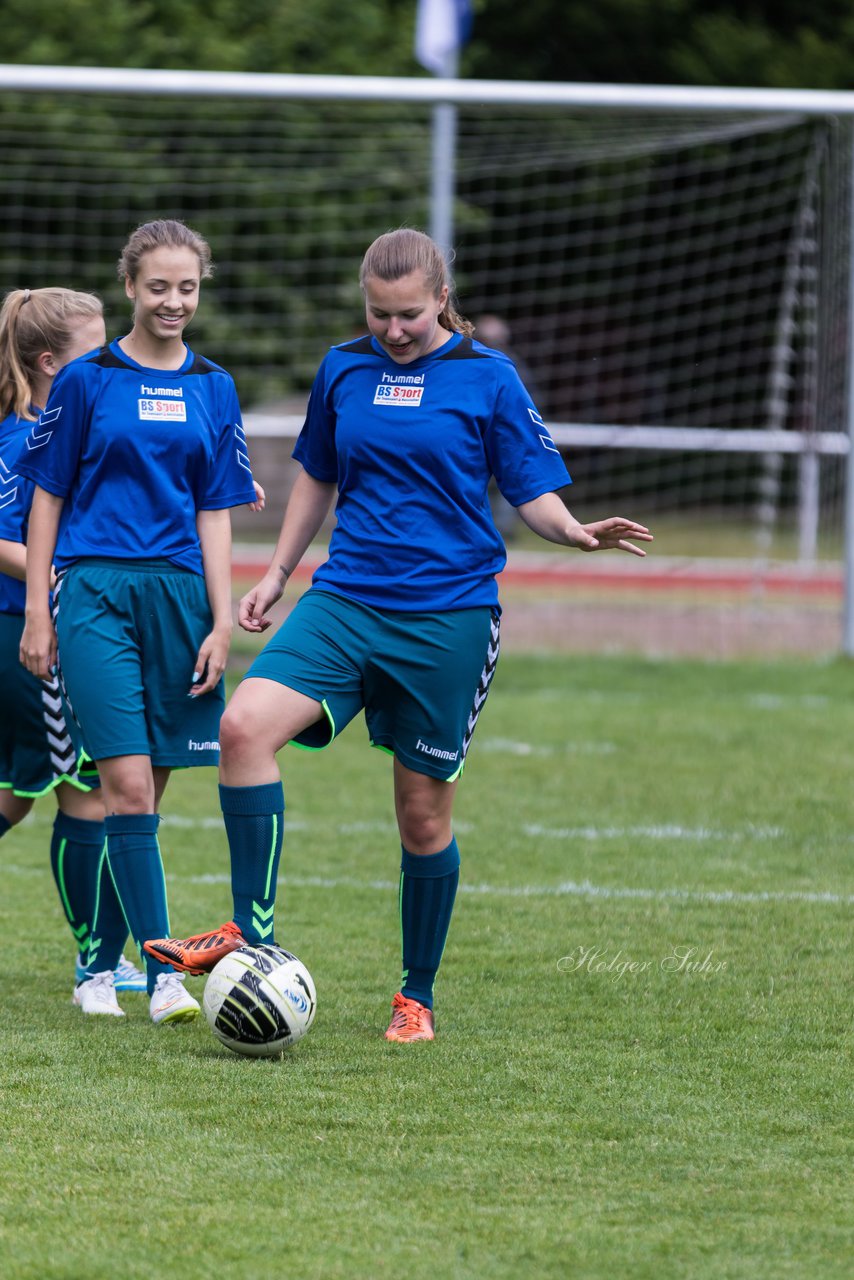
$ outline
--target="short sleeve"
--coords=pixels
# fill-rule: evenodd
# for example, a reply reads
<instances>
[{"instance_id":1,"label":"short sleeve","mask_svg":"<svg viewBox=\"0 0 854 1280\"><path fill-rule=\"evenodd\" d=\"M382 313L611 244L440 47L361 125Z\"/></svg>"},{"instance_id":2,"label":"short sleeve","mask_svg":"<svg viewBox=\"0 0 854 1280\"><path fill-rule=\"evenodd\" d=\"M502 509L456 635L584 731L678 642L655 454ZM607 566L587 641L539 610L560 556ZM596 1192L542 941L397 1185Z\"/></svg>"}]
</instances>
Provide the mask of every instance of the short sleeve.
<instances>
[{"instance_id":1,"label":"short sleeve","mask_svg":"<svg viewBox=\"0 0 854 1280\"><path fill-rule=\"evenodd\" d=\"M335 435L335 413L327 383L329 367L328 356L320 366L313 385L308 404L305 422L298 438L292 455L313 478L323 483L338 483L339 474Z\"/></svg>"},{"instance_id":2,"label":"short sleeve","mask_svg":"<svg viewBox=\"0 0 854 1280\"><path fill-rule=\"evenodd\" d=\"M498 363L499 376L493 413L485 434L485 443L490 466L501 492L513 506L519 506L544 494L561 488L571 483L571 479L558 449L533 401L510 360Z\"/></svg>"}]
</instances>

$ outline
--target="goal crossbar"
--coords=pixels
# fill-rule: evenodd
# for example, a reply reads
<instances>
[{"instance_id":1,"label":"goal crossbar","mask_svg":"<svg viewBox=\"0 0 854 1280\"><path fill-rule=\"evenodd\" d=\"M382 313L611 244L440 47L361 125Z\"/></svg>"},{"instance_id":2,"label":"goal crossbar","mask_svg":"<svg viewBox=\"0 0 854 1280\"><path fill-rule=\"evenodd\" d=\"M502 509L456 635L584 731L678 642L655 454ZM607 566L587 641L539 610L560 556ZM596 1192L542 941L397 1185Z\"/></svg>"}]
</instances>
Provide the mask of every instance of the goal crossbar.
<instances>
[{"instance_id":1,"label":"goal crossbar","mask_svg":"<svg viewBox=\"0 0 854 1280\"><path fill-rule=\"evenodd\" d=\"M614 426L608 425L546 422L544 426L556 444L562 447L592 447L614 449L638 449L669 451L761 454L769 452L796 455L846 456L849 449L849 438L842 432L813 432L707 429L682 427ZM269 414L248 412L244 416L244 425L251 436L271 438L296 439L302 427L305 417L297 414Z\"/></svg>"},{"instance_id":2,"label":"goal crossbar","mask_svg":"<svg viewBox=\"0 0 854 1280\"><path fill-rule=\"evenodd\" d=\"M15 90L229 97L362 100L491 105L523 105L622 110L664 111L677 110L771 112L795 111L807 115L854 116L854 92L846 91L535 82L365 76L291 74L7 64L0 64L0 89Z\"/></svg>"}]
</instances>

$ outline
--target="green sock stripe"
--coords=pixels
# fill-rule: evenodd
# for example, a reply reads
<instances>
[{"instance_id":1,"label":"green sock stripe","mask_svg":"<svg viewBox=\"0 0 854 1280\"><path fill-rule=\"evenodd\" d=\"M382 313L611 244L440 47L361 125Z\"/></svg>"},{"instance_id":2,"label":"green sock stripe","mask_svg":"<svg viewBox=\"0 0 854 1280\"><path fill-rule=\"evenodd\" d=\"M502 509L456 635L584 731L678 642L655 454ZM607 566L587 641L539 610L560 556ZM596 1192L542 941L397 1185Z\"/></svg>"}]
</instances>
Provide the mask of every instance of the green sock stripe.
<instances>
[{"instance_id":1,"label":"green sock stripe","mask_svg":"<svg viewBox=\"0 0 854 1280\"><path fill-rule=\"evenodd\" d=\"M101 943L101 937L95 937L94 930L97 922L100 902L100 885L104 862L107 859L107 866L109 871L109 862L107 858L107 843L105 838L102 847L95 879L96 889L92 920L92 932L89 936L88 946L86 956L87 967L96 960Z\"/></svg>"},{"instance_id":2,"label":"green sock stripe","mask_svg":"<svg viewBox=\"0 0 854 1280\"><path fill-rule=\"evenodd\" d=\"M160 873L163 892L163 901L166 906L167 936L171 936L171 927L169 923L168 910L168 900L166 886L165 871L159 839L155 831L154 840L157 850ZM142 944L140 941L138 948L141 954L144 954Z\"/></svg>"},{"instance_id":3,"label":"green sock stripe","mask_svg":"<svg viewBox=\"0 0 854 1280\"><path fill-rule=\"evenodd\" d=\"M94 930L97 923L100 903L100 886L104 863L107 859L107 866L109 871L109 863L107 857L107 843L105 838L102 847L95 878L95 900L92 915L92 928L93 932L89 940L89 960L94 959L97 954L97 950L100 945L101 939L94 939Z\"/></svg>"},{"instance_id":4,"label":"green sock stripe","mask_svg":"<svg viewBox=\"0 0 854 1280\"><path fill-rule=\"evenodd\" d=\"M266 899L270 898L272 873L276 853L278 834L278 814L272 814L272 838L268 863L268 869L264 895Z\"/></svg>"},{"instance_id":5,"label":"green sock stripe","mask_svg":"<svg viewBox=\"0 0 854 1280\"><path fill-rule=\"evenodd\" d=\"M399 881L398 904L398 909L400 932L400 938L401 958L403 957L404 945L403 917L402 912L404 881L404 871L401 869ZM408 977L408 969L402 969L401 987L404 986Z\"/></svg>"},{"instance_id":6,"label":"green sock stripe","mask_svg":"<svg viewBox=\"0 0 854 1280\"><path fill-rule=\"evenodd\" d=\"M60 841L57 858L57 875L63 907L68 923L73 927L74 917L65 887L64 866L64 860L67 843L67 839L63 837Z\"/></svg>"}]
</instances>

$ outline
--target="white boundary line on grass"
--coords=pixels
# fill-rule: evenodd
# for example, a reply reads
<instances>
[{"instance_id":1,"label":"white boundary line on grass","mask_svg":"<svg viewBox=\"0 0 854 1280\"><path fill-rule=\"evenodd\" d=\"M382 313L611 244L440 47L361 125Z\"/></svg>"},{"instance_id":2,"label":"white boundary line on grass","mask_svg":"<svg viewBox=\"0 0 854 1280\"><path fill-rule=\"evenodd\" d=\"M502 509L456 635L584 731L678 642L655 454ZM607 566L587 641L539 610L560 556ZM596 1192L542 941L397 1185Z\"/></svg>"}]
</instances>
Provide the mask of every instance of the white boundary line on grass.
<instances>
[{"instance_id":1,"label":"white boundary line on grass","mask_svg":"<svg viewBox=\"0 0 854 1280\"><path fill-rule=\"evenodd\" d=\"M568 897L613 900L677 901L720 904L751 904L790 902L841 905L854 905L854 894L847 895L828 892L787 891L763 891L751 892L688 890L673 888L656 889L652 888L596 885L588 881L579 882L567 881L554 886L536 885L506 886L460 882L458 892L465 895L509 898ZM278 879L284 888L318 888L329 889L348 888L389 892L398 890L399 882L380 880L363 881L353 877L305 877L289 875ZM230 876L206 875L190 877L173 877L184 882L212 884L230 883Z\"/></svg>"},{"instance_id":2,"label":"white boundary line on grass","mask_svg":"<svg viewBox=\"0 0 854 1280\"><path fill-rule=\"evenodd\" d=\"M589 881L566 881L556 885L501 885L460 883L458 893L470 896L525 899L562 897L607 900L642 900L646 901L744 905L778 903L808 903L820 905L854 905L854 894L800 891L722 891L596 885ZM396 880L361 880L355 877L289 876L279 876L278 884L284 888L316 888L334 890L343 888L397 893L399 886ZM230 876L226 874L181 875L170 872L166 880L185 884L216 885L230 885ZM24 867L8 863L3 870L9 875L48 875L47 867Z\"/></svg>"}]
</instances>

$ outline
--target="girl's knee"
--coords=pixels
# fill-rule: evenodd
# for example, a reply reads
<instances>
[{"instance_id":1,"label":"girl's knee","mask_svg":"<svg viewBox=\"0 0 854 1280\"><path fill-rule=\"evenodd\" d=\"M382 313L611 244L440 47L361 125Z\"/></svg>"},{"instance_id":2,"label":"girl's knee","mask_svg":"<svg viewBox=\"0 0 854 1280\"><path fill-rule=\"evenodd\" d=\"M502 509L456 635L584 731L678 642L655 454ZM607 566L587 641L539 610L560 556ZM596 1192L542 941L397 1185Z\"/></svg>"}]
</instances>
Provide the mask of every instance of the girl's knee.
<instances>
[{"instance_id":1,"label":"girl's knee","mask_svg":"<svg viewBox=\"0 0 854 1280\"><path fill-rule=\"evenodd\" d=\"M245 714L239 707L229 704L224 711L220 724L220 749L224 759L243 755L253 744L254 737L249 715Z\"/></svg>"}]
</instances>

